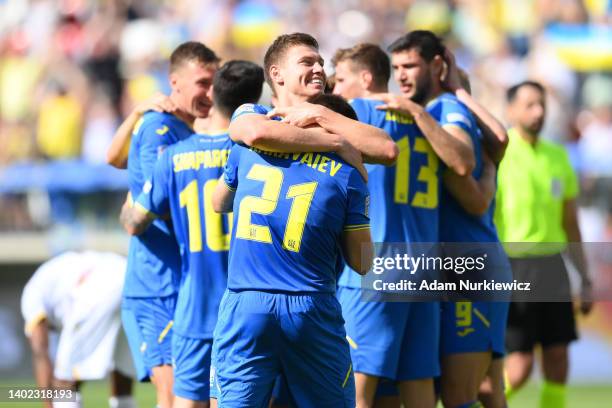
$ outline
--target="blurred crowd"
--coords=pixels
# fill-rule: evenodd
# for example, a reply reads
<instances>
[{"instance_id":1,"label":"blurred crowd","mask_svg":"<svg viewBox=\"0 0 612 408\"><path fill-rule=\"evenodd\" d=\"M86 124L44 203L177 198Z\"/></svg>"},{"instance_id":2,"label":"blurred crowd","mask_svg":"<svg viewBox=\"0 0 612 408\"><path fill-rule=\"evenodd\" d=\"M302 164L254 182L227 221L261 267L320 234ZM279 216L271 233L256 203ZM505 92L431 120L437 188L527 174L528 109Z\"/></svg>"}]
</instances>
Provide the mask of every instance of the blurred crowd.
<instances>
[{"instance_id":1,"label":"blurred crowd","mask_svg":"<svg viewBox=\"0 0 612 408\"><path fill-rule=\"evenodd\" d=\"M166 61L173 48L185 40L201 40L225 59L240 58L261 61L266 48L280 32L306 31L319 39L323 56L329 60L336 49L364 41L379 43L384 47L409 29L429 29L439 34L456 54L459 64L469 72L475 96L501 118L505 117L505 88L527 78L541 81L549 91L547 124L543 136L567 145L582 179L583 204L612 213L612 96L612 0L232 0L0 0L0 167L23 161L78 159L86 163L103 163L107 147L118 124L134 105L158 91L168 92Z\"/></svg>"}]
</instances>

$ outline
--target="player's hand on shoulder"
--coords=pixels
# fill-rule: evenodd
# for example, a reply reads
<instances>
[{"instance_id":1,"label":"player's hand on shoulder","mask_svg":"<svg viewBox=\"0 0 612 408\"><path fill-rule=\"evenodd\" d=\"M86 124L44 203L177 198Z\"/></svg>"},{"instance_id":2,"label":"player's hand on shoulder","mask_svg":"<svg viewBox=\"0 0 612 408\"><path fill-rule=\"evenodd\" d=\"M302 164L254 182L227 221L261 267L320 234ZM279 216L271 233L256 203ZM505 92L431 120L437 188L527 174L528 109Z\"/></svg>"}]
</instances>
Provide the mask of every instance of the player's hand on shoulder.
<instances>
[{"instance_id":1,"label":"player's hand on shoulder","mask_svg":"<svg viewBox=\"0 0 612 408\"><path fill-rule=\"evenodd\" d=\"M135 111L142 115L148 111L153 110L151 111L173 113L177 110L175 103L166 95L158 92L151 97L135 106Z\"/></svg>"},{"instance_id":2,"label":"player's hand on shoulder","mask_svg":"<svg viewBox=\"0 0 612 408\"><path fill-rule=\"evenodd\" d=\"M443 59L446 64L446 69L444 74L442 78L441 77L443 87L447 90L453 93L457 91L458 89L463 88L463 82L461 78L460 70L456 63L455 56L450 50L446 49Z\"/></svg>"},{"instance_id":3,"label":"player's hand on shoulder","mask_svg":"<svg viewBox=\"0 0 612 408\"><path fill-rule=\"evenodd\" d=\"M368 181L367 171L364 166L362 153L347 140L341 136L341 146L335 153L343 159L347 163L357 170L366 182ZM330 138L337 135L332 134L322 127L314 124L305 127L311 132L316 132L324 135L328 135Z\"/></svg>"},{"instance_id":4,"label":"player's hand on shoulder","mask_svg":"<svg viewBox=\"0 0 612 408\"><path fill-rule=\"evenodd\" d=\"M390 93L379 93L370 95L369 98L382 101L384 103L375 107L379 110L389 111L387 110L402 112L414 116L418 113L424 109L419 105L407 98L403 96Z\"/></svg>"},{"instance_id":5,"label":"player's hand on shoulder","mask_svg":"<svg viewBox=\"0 0 612 408\"><path fill-rule=\"evenodd\" d=\"M365 181L367 184L368 178L368 174L366 169L363 163L363 158L362 153L349 142L344 139L341 147L336 153L345 161L357 170Z\"/></svg>"},{"instance_id":6,"label":"player's hand on shoulder","mask_svg":"<svg viewBox=\"0 0 612 408\"><path fill-rule=\"evenodd\" d=\"M377 106L377 109L384 110L390 109L390 106L399 106L399 99L398 101L399 96L391 93L376 93L368 96L369 100L370 99L378 100L383 102L383 104Z\"/></svg>"},{"instance_id":7,"label":"player's hand on shoulder","mask_svg":"<svg viewBox=\"0 0 612 408\"><path fill-rule=\"evenodd\" d=\"M279 107L272 110L266 115L269 117L280 117L282 118L281 122L303 128L318 123L318 121L325 113L326 108L324 106L305 102L298 105L290 107Z\"/></svg>"}]
</instances>

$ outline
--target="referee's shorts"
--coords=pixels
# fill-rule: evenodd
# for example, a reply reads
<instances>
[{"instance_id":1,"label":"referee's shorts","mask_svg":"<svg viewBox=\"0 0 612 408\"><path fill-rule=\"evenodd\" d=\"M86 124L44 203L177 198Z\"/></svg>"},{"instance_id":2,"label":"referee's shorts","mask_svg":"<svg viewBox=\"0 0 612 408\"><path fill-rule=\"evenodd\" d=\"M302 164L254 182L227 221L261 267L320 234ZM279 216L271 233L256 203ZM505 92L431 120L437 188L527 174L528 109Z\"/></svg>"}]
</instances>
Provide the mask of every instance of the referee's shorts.
<instances>
[{"instance_id":1,"label":"referee's shorts","mask_svg":"<svg viewBox=\"0 0 612 408\"><path fill-rule=\"evenodd\" d=\"M543 301L513 301L510 305L506 338L506 347L508 352L531 352L536 344L546 347L555 345L568 344L578 338L575 321L568 273L561 255L555 255L524 258L510 258L514 278L520 282L531 282L530 299Z\"/></svg>"}]
</instances>

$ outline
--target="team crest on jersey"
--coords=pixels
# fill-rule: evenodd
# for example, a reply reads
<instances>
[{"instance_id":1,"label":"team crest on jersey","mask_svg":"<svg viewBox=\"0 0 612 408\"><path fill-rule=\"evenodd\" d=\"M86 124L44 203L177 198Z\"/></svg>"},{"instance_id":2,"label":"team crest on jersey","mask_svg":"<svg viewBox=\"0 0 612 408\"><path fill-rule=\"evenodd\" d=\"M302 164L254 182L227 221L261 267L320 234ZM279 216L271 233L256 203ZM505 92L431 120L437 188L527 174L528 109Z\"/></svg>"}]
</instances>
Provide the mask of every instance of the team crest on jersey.
<instances>
[{"instance_id":1,"label":"team crest on jersey","mask_svg":"<svg viewBox=\"0 0 612 408\"><path fill-rule=\"evenodd\" d=\"M157 149L157 154L158 158L160 157L168 146L166 145L159 145Z\"/></svg>"},{"instance_id":2,"label":"team crest on jersey","mask_svg":"<svg viewBox=\"0 0 612 408\"><path fill-rule=\"evenodd\" d=\"M156 130L156 133L161 136L165 134L169 131L169 127L166 125L165 125L160 128Z\"/></svg>"}]
</instances>

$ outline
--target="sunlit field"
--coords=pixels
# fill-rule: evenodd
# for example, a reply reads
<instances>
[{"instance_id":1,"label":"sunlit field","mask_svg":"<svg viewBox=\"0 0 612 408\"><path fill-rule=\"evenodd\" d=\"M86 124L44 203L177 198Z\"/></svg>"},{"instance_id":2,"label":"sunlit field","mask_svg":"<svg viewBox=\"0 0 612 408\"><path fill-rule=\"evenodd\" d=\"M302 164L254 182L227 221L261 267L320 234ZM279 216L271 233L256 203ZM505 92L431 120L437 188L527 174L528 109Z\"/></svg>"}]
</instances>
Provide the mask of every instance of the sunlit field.
<instances>
[{"instance_id":1,"label":"sunlit field","mask_svg":"<svg viewBox=\"0 0 612 408\"><path fill-rule=\"evenodd\" d=\"M612 385L573 385L568 388L567 408L604 408L612 406ZM108 387L105 381L96 381L85 384L82 389L83 403L83 408L101 408L108 407ZM509 405L510 408L537 408L539 393L538 384L532 384L519 392L513 399ZM137 384L134 391L138 408L155 408L155 392L152 384ZM16 403L0 402L0 407L13 408L35 408L42 407L40 403ZM15 382L1 384L1 387L15 386ZM18 385L25 386L24 382Z\"/></svg>"}]
</instances>

